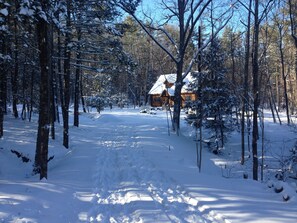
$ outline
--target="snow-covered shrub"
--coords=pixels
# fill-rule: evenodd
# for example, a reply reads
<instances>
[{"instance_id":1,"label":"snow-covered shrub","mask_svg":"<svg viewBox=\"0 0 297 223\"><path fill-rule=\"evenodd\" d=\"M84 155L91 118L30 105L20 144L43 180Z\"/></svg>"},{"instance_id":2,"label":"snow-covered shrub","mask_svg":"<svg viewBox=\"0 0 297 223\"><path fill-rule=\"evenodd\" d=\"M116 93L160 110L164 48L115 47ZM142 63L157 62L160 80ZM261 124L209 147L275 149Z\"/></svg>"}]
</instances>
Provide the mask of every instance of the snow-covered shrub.
<instances>
[{"instance_id":1,"label":"snow-covered shrub","mask_svg":"<svg viewBox=\"0 0 297 223\"><path fill-rule=\"evenodd\" d=\"M294 145L287 153L285 152L286 148L284 146L281 150L281 153L277 155L277 157L276 158L279 164L279 168L277 174L276 172L275 177L279 180L285 181L289 178L292 178L297 179L297 141Z\"/></svg>"},{"instance_id":2,"label":"snow-covered shrub","mask_svg":"<svg viewBox=\"0 0 297 223\"><path fill-rule=\"evenodd\" d=\"M96 108L98 113L100 113L100 111L104 110L105 102L104 98L100 96L85 96L86 107L87 106L92 108Z\"/></svg>"}]
</instances>

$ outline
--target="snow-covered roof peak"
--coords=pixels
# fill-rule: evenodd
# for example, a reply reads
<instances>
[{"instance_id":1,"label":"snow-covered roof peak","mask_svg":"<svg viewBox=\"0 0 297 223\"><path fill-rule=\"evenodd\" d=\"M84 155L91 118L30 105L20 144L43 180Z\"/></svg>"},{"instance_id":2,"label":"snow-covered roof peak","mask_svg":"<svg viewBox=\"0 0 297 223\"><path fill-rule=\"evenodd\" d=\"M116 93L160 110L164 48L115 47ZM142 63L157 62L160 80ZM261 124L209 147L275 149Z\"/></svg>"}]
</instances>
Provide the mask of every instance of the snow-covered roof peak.
<instances>
[{"instance_id":1,"label":"snow-covered roof peak","mask_svg":"<svg viewBox=\"0 0 297 223\"><path fill-rule=\"evenodd\" d=\"M173 96L174 95L175 87L174 82L175 84L176 78L176 73L171 73L173 74L164 74L160 75L158 79L153 86L149 92L150 95L160 94L161 95L164 90L167 90L168 94ZM194 80L190 72L184 79L183 82L186 84L184 84L182 89L182 93L184 93L188 92L188 90L189 84L193 82ZM171 87L166 86L166 82L174 84Z\"/></svg>"}]
</instances>

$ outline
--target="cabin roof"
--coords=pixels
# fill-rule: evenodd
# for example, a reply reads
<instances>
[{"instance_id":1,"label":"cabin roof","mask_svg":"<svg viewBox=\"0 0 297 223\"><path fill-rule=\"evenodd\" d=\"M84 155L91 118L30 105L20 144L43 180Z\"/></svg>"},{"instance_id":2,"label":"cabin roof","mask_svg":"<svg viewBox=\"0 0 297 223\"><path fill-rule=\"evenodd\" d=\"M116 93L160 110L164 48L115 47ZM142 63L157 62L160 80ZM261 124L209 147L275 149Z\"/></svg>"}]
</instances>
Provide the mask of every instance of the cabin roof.
<instances>
[{"instance_id":1,"label":"cabin roof","mask_svg":"<svg viewBox=\"0 0 297 223\"><path fill-rule=\"evenodd\" d=\"M176 74L174 73L172 74L164 74L159 76L159 77L151 89L148 94L153 95L161 95L164 90L166 90L170 96L173 96L175 91L175 87L174 82L175 84L176 78ZM182 88L182 93L190 93L189 88L190 83L192 83L194 82L194 78L192 76L190 72L184 79L183 82L185 83ZM170 87L171 88L167 88L165 84L166 82L174 84Z\"/></svg>"}]
</instances>

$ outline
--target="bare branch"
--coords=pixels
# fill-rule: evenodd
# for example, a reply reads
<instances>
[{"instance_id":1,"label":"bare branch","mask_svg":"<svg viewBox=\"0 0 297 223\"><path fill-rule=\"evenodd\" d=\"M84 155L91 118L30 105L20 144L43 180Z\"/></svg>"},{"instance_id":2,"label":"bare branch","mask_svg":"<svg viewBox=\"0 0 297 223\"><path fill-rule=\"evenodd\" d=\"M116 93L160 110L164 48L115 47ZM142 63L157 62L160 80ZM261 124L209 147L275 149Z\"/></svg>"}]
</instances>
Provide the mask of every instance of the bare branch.
<instances>
[{"instance_id":1,"label":"bare branch","mask_svg":"<svg viewBox=\"0 0 297 223\"><path fill-rule=\"evenodd\" d=\"M249 7L244 4L241 0L237 0L246 10L251 12L252 15L254 15L254 12L253 11L249 9Z\"/></svg>"},{"instance_id":2,"label":"bare branch","mask_svg":"<svg viewBox=\"0 0 297 223\"><path fill-rule=\"evenodd\" d=\"M176 64L177 62L177 60L169 50L170 49L168 49L163 45L152 35L144 24L133 14L130 15L135 19L135 20L142 28L149 37L170 57Z\"/></svg>"},{"instance_id":3,"label":"bare branch","mask_svg":"<svg viewBox=\"0 0 297 223\"><path fill-rule=\"evenodd\" d=\"M211 0L208 0L202 8L199 13L194 20L194 15L197 10L203 1L204 0L201 0L194 6L193 11L193 15L192 12L188 19L185 26L185 31L189 30L188 34L187 38L186 36L185 46L187 46L192 36L194 29L194 28L199 20L201 16L207 7L211 2ZM191 28L189 29L190 23L192 20ZM184 32L186 33L188 32Z\"/></svg>"},{"instance_id":4,"label":"bare branch","mask_svg":"<svg viewBox=\"0 0 297 223\"><path fill-rule=\"evenodd\" d=\"M276 2L273 0L269 0L269 1L266 5L262 13L262 14L259 19L259 25L265 17L270 10L271 12L271 8L273 7L273 5L272 3Z\"/></svg>"},{"instance_id":5,"label":"bare branch","mask_svg":"<svg viewBox=\"0 0 297 223\"><path fill-rule=\"evenodd\" d=\"M201 48L198 48L196 52L195 52L193 57L188 67L183 74L183 80L191 70L195 62L198 57L198 56L202 51L203 50L209 45L218 34L228 23L231 19L233 15L233 12L232 15L218 28L214 34L215 35L211 35L209 39L205 42Z\"/></svg>"},{"instance_id":6,"label":"bare branch","mask_svg":"<svg viewBox=\"0 0 297 223\"><path fill-rule=\"evenodd\" d=\"M147 28L152 30L159 31L160 31L165 34L165 35L174 46L178 51L178 47L176 43L176 42L167 31L159 26L158 28L152 26L148 26Z\"/></svg>"}]
</instances>

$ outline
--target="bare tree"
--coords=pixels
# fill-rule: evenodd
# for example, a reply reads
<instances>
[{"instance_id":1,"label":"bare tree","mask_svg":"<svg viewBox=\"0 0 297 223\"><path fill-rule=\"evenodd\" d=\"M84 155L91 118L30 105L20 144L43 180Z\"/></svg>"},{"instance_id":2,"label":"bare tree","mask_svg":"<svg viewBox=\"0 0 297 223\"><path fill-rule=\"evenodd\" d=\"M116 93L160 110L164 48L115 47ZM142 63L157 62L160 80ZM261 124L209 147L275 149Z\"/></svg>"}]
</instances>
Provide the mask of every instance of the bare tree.
<instances>
[{"instance_id":1,"label":"bare tree","mask_svg":"<svg viewBox=\"0 0 297 223\"><path fill-rule=\"evenodd\" d=\"M241 162L242 166L244 164L245 154L245 116L248 111L249 102L248 98L249 98L248 94L249 90L249 74L250 54L250 43L251 29L250 31L251 25L251 15L252 9L251 11L252 4L252 0L249 0L248 6L243 5L247 10L248 11L248 15L246 27L245 47L245 51L244 72L244 78L243 85L244 93L242 102L241 125ZM248 140L249 142L249 137Z\"/></svg>"},{"instance_id":2,"label":"bare tree","mask_svg":"<svg viewBox=\"0 0 297 223\"><path fill-rule=\"evenodd\" d=\"M155 24L152 18L146 17L150 20L150 24L143 22L135 13L134 15L135 8L131 7L124 1L119 1L118 4L121 8L131 15L143 29L152 40L168 55L175 64L176 70L176 76L174 97L173 128L178 134L180 126L181 96L181 91L183 84L183 80L187 75L189 73L201 50L203 50L218 33L228 22L232 15L232 7L228 7L224 12L219 15L221 22L217 28L213 33L208 40L204 41L204 45L200 47L197 47L189 63L185 64L185 54L188 49L199 22L202 21L205 12L212 1L213 0L201 0L197 1L193 0L186 1L182 0L175 0L173 1L162 1L163 12L168 12L166 17L163 21L163 23ZM169 33L165 25L172 21L176 24L179 30L178 37L176 38ZM160 33L168 39L171 44L168 46L164 45L152 34L152 30Z\"/></svg>"},{"instance_id":3,"label":"bare tree","mask_svg":"<svg viewBox=\"0 0 297 223\"><path fill-rule=\"evenodd\" d=\"M289 10L290 21L291 29L291 35L294 41L295 49L295 68L296 82L297 84L297 5L296 1L288 0Z\"/></svg>"},{"instance_id":4,"label":"bare tree","mask_svg":"<svg viewBox=\"0 0 297 223\"><path fill-rule=\"evenodd\" d=\"M252 145L253 167L253 178L254 180L258 180L258 144L257 142L259 137L258 130L258 112L260 100L259 91L260 91L259 78L259 60L258 62L259 56L259 36L260 24L270 7L273 0L269 0L267 4L265 6L263 11L261 15L259 15L259 1L255 0L254 5L254 13L253 11L254 19L254 23L253 30L254 28L253 43L253 50L252 65L253 87L252 94L253 92L253 116L252 139Z\"/></svg>"},{"instance_id":5,"label":"bare tree","mask_svg":"<svg viewBox=\"0 0 297 223\"><path fill-rule=\"evenodd\" d=\"M281 75L283 80L284 92L285 106L287 118L287 122L288 126L290 123L289 104L287 88L288 88L287 83L287 75L285 71L285 63L284 48L283 43L284 45L284 41L283 39L286 32L286 29L283 22L285 21L280 21L276 20L276 24L278 29L278 46L280 55L281 71Z\"/></svg>"}]
</instances>

